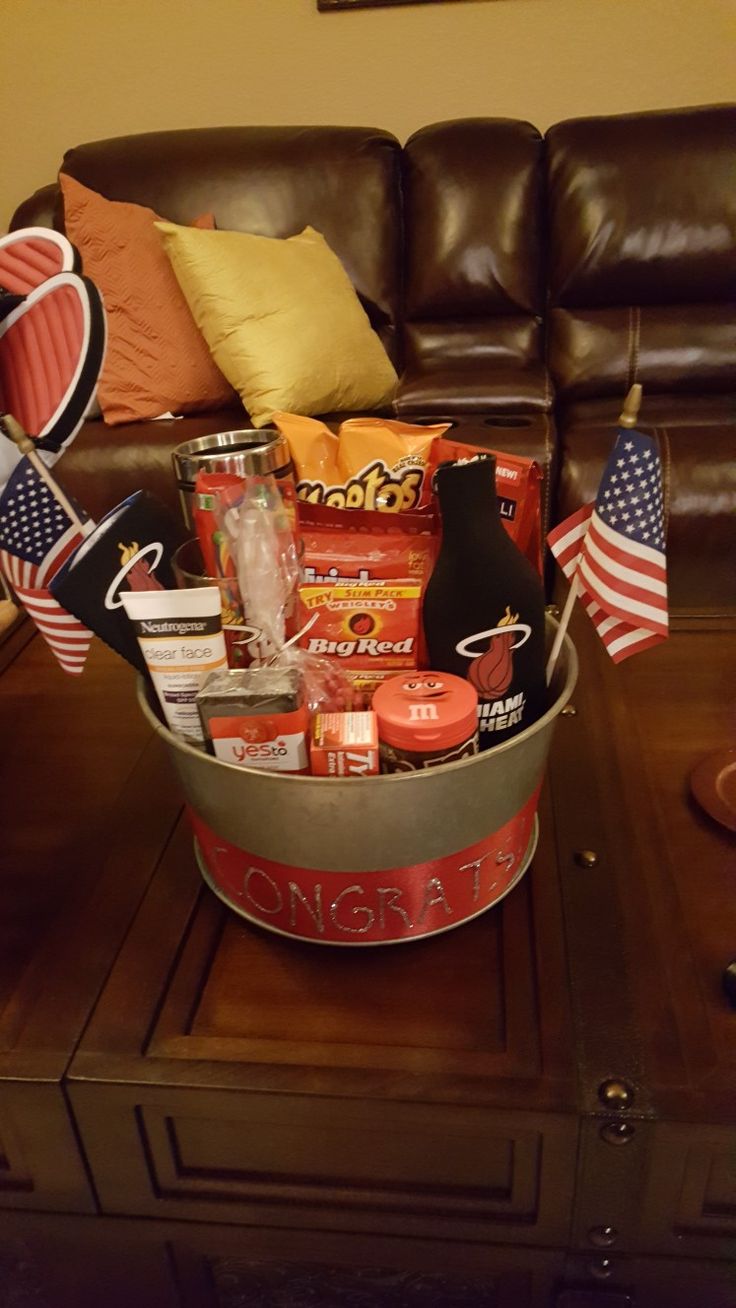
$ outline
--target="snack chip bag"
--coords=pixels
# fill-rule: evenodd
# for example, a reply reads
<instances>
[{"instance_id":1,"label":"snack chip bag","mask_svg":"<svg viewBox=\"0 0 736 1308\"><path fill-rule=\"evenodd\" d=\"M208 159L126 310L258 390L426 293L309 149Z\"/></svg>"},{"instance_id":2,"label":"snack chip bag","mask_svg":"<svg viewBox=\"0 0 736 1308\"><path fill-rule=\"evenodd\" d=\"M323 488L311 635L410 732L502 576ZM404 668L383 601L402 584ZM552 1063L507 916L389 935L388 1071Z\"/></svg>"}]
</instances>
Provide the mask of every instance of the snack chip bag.
<instances>
[{"instance_id":1,"label":"snack chip bag","mask_svg":"<svg viewBox=\"0 0 736 1308\"><path fill-rule=\"evenodd\" d=\"M296 471L298 496L301 500L346 509L377 510L396 513L426 507L431 501L431 487L428 467L433 441L449 429L450 424L414 425L391 419L375 418L348 419L341 424L337 436L318 420L285 413L275 413L273 422L288 441Z\"/></svg>"},{"instance_id":2,"label":"snack chip bag","mask_svg":"<svg viewBox=\"0 0 736 1308\"><path fill-rule=\"evenodd\" d=\"M325 496L329 489L338 487L340 479L337 461L338 436L319 420L295 414L276 412L273 417L274 425L288 441L296 479L298 498L312 502L325 502ZM346 507L342 504L337 507Z\"/></svg>"},{"instance_id":3,"label":"snack chip bag","mask_svg":"<svg viewBox=\"0 0 736 1308\"><path fill-rule=\"evenodd\" d=\"M431 502L431 484L427 469L434 440L449 429L450 424L419 426L382 418L347 419L339 428L338 467L343 482L348 489L345 507L401 512L424 507Z\"/></svg>"}]
</instances>

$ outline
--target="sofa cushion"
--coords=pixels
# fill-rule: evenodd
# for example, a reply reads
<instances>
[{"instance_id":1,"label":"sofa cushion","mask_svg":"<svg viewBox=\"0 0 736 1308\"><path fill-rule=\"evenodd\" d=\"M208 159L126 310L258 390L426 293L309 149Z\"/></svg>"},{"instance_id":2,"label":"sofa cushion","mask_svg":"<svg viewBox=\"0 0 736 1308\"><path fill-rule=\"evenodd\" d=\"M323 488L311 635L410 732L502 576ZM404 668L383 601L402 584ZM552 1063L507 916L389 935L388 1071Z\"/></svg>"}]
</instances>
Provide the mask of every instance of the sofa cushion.
<instances>
[{"instance_id":1,"label":"sofa cushion","mask_svg":"<svg viewBox=\"0 0 736 1308\"><path fill-rule=\"evenodd\" d=\"M636 304L676 304L732 301L736 279L736 188L734 184L734 160L736 153L736 105L676 110L571 120L554 125L547 133L551 249L549 268L550 291L553 303L570 307Z\"/></svg>"},{"instance_id":2,"label":"sofa cushion","mask_svg":"<svg viewBox=\"0 0 736 1308\"><path fill-rule=\"evenodd\" d=\"M548 410L551 406L551 391L543 358L543 339L541 326L536 319L516 314L500 318L412 323L405 326L405 367L395 402L398 411L409 413L437 406L444 411L509 413Z\"/></svg>"},{"instance_id":3,"label":"sofa cushion","mask_svg":"<svg viewBox=\"0 0 736 1308\"><path fill-rule=\"evenodd\" d=\"M698 394L711 390L736 393L736 302L730 305L720 303L652 306L636 305L595 309L551 309L550 318L549 364L559 392L568 401L598 396L622 396L634 381L642 383L646 395L682 393L695 389Z\"/></svg>"},{"instance_id":4,"label":"sofa cushion","mask_svg":"<svg viewBox=\"0 0 736 1308\"><path fill-rule=\"evenodd\" d=\"M217 432L243 429L249 425L241 406L213 412L150 422L132 423L110 430L101 420L89 421L81 428L72 446L65 452L56 469L60 482L97 521L127 496L142 488L150 491L178 513L178 493L172 466L171 452L180 443Z\"/></svg>"},{"instance_id":5,"label":"sofa cushion","mask_svg":"<svg viewBox=\"0 0 736 1308\"><path fill-rule=\"evenodd\" d=\"M542 363L525 367L504 365L492 367L480 364L441 368L434 370L416 370L408 367L402 375L393 406L397 414L408 417L416 413L427 415L466 414L492 414L505 415L543 413L549 408L545 390L546 372Z\"/></svg>"},{"instance_id":6,"label":"sofa cushion","mask_svg":"<svg viewBox=\"0 0 736 1308\"><path fill-rule=\"evenodd\" d=\"M329 410L372 409L384 405L393 397L397 375L341 264L320 233L309 228L290 238L278 239L237 232L205 232L161 222L156 225L182 291L216 362L241 396L255 426L270 422L276 410L312 415Z\"/></svg>"},{"instance_id":7,"label":"sofa cushion","mask_svg":"<svg viewBox=\"0 0 736 1308\"><path fill-rule=\"evenodd\" d=\"M541 314L543 306L541 267L541 210L543 171L543 143L540 132L528 123L499 119L462 119L426 126L408 139L403 154L403 179L405 196L407 263L406 307L408 320L485 317L510 313Z\"/></svg>"},{"instance_id":8,"label":"sofa cushion","mask_svg":"<svg viewBox=\"0 0 736 1308\"><path fill-rule=\"evenodd\" d=\"M109 200L62 173L60 183L63 198L66 234L80 252L85 274L92 279L103 295L108 321L108 346L98 386L98 400L107 423L115 424L156 417L164 412L182 413L216 408L233 401L232 389L214 363L175 279L154 226L157 214L148 207ZM201 225L212 225L212 218L200 220Z\"/></svg>"}]
</instances>

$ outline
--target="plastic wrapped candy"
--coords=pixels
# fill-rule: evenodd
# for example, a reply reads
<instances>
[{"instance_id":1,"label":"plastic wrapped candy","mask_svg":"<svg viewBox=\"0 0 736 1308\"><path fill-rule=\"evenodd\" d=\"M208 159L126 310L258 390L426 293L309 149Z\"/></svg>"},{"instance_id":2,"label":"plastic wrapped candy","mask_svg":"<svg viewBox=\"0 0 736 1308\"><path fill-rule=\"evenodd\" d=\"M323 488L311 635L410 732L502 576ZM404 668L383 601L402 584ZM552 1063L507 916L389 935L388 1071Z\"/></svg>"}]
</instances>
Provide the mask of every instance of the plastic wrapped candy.
<instances>
[{"instance_id":1,"label":"plastic wrapped candy","mask_svg":"<svg viewBox=\"0 0 736 1308\"><path fill-rule=\"evenodd\" d=\"M305 700L310 712L346 710L352 706L352 684L333 660L307 653L296 645L304 631L298 629L299 544L293 517L286 509L274 476L245 478L239 486L226 489L218 496L215 510L221 529L227 538L246 612L246 622L261 632L255 663L267 666L297 669L303 681Z\"/></svg>"}]
</instances>

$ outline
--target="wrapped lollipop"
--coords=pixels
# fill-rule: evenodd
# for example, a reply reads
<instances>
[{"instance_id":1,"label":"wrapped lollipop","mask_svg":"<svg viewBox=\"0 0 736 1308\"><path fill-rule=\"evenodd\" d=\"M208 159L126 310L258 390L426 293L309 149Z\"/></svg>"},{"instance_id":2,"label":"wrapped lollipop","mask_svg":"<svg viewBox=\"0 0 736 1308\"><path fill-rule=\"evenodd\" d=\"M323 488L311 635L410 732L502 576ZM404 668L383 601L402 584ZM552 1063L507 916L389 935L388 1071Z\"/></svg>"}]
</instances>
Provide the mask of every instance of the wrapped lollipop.
<instances>
[{"instance_id":1,"label":"wrapped lollipop","mask_svg":"<svg viewBox=\"0 0 736 1308\"><path fill-rule=\"evenodd\" d=\"M292 515L287 512L275 478L269 476L245 478L239 486L226 489L218 498L215 513L233 559L248 624L261 632L257 662L264 666L296 669L302 678L306 703L310 711L337 711L351 707L353 695L351 683L334 661L307 653L296 645L305 630L297 630L298 606L298 586L300 578L299 545Z\"/></svg>"}]
</instances>

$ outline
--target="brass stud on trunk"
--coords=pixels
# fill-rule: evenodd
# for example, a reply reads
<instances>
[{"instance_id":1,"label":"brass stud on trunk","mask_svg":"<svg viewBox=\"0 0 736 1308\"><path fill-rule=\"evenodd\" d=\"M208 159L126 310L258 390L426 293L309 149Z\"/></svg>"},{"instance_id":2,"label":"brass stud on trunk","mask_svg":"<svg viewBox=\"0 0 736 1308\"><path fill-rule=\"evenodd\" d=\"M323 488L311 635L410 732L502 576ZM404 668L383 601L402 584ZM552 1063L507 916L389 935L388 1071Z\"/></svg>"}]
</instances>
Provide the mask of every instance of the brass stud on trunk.
<instances>
[{"instance_id":1,"label":"brass stud on trunk","mask_svg":"<svg viewBox=\"0 0 736 1308\"><path fill-rule=\"evenodd\" d=\"M625 1081L619 1078L609 1078L601 1083L598 1090L598 1097L608 1110L621 1111L630 1108L634 1101L634 1091Z\"/></svg>"},{"instance_id":2,"label":"brass stud on trunk","mask_svg":"<svg viewBox=\"0 0 736 1308\"><path fill-rule=\"evenodd\" d=\"M635 1127L629 1122L624 1122L612 1121L604 1124L600 1131L600 1136L606 1143L617 1146L626 1145L632 1140L635 1134Z\"/></svg>"},{"instance_id":3,"label":"brass stud on trunk","mask_svg":"<svg viewBox=\"0 0 736 1308\"><path fill-rule=\"evenodd\" d=\"M575 851L574 858L578 866L585 869L590 869L596 867L599 861L599 855L595 851L587 849Z\"/></svg>"},{"instance_id":4,"label":"brass stud on trunk","mask_svg":"<svg viewBox=\"0 0 736 1308\"><path fill-rule=\"evenodd\" d=\"M592 1261L588 1265L588 1271L591 1277L597 1280L605 1280L610 1278L613 1273L613 1264L611 1259L607 1257L602 1257Z\"/></svg>"},{"instance_id":5,"label":"brass stud on trunk","mask_svg":"<svg viewBox=\"0 0 736 1308\"><path fill-rule=\"evenodd\" d=\"M618 1238L618 1231L614 1227L607 1225L589 1227L588 1234L588 1238L591 1244L599 1248L608 1248L613 1246L616 1242Z\"/></svg>"}]
</instances>

